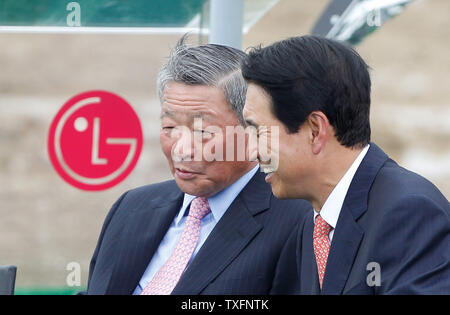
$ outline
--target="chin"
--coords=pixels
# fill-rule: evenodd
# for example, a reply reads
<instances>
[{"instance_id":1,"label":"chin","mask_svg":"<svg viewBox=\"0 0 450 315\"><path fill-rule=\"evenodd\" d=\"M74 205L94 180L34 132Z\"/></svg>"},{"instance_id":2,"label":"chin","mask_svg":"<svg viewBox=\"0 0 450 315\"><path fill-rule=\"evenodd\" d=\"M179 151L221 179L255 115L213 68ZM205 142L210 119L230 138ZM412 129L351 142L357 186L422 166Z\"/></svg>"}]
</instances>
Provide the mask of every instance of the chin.
<instances>
[{"instance_id":1,"label":"chin","mask_svg":"<svg viewBox=\"0 0 450 315\"><path fill-rule=\"evenodd\" d=\"M176 178L175 180L177 184L177 185L180 189L182 191L185 193L192 195L198 196L198 187L197 187L191 183L187 183L186 181Z\"/></svg>"},{"instance_id":2,"label":"chin","mask_svg":"<svg viewBox=\"0 0 450 315\"><path fill-rule=\"evenodd\" d=\"M272 192L275 197L279 199L286 199L285 192L280 185L276 184L274 185L272 185Z\"/></svg>"},{"instance_id":3,"label":"chin","mask_svg":"<svg viewBox=\"0 0 450 315\"><path fill-rule=\"evenodd\" d=\"M298 198L289 191L284 185L280 185L279 183L272 185L272 192L275 197L279 199L294 199Z\"/></svg>"},{"instance_id":4,"label":"chin","mask_svg":"<svg viewBox=\"0 0 450 315\"><path fill-rule=\"evenodd\" d=\"M203 197L207 196L208 192L209 192L208 187L202 187L195 182L193 181L188 181L190 182L180 179L176 178L176 181L177 185L182 192L191 195L199 197Z\"/></svg>"}]
</instances>

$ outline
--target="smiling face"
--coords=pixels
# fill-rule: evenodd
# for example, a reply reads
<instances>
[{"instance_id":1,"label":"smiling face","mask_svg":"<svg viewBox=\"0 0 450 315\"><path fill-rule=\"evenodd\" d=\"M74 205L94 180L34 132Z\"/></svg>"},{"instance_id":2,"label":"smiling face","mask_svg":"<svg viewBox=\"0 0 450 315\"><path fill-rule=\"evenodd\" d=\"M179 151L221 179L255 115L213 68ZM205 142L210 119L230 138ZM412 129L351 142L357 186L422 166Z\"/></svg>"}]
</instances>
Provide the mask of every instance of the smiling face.
<instances>
[{"instance_id":1,"label":"smiling face","mask_svg":"<svg viewBox=\"0 0 450 315\"><path fill-rule=\"evenodd\" d=\"M226 126L239 126L237 117L228 104L222 91L217 87L202 85L189 85L182 83L171 81L164 88L161 111L161 125L160 140L163 152L168 160L171 171L180 189L184 192L192 195L206 197L211 196L229 186L252 168L255 164L247 161L229 160L222 158L227 150L236 149L237 143L226 142L227 134L231 129Z\"/></svg>"},{"instance_id":2,"label":"smiling face","mask_svg":"<svg viewBox=\"0 0 450 315\"><path fill-rule=\"evenodd\" d=\"M246 102L243 113L246 123L255 127L258 129L258 137L270 137L270 133L278 128L277 145L268 145L268 148L258 148L258 152L261 168L267 172L266 181L271 184L273 193L276 197L281 199L292 198L304 198L308 196L307 188L304 184L312 174L311 154L308 143L309 140L307 126L302 126L297 133L289 134L284 126L274 115L272 111L271 98L261 87L255 84L249 84L247 92ZM274 169L268 165L265 161L273 161L277 161L278 168Z\"/></svg>"}]
</instances>

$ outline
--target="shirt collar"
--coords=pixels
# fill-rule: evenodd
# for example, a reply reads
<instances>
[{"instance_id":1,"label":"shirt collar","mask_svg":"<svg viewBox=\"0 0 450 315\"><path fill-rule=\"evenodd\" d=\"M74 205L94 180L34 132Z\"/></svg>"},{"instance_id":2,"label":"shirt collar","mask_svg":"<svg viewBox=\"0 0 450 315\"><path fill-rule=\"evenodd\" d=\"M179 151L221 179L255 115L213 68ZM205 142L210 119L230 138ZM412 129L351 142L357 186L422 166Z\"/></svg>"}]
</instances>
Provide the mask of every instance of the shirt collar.
<instances>
[{"instance_id":1,"label":"shirt collar","mask_svg":"<svg viewBox=\"0 0 450 315\"><path fill-rule=\"evenodd\" d=\"M212 215L216 223L217 223L237 196L247 184L257 171L259 168L259 164L251 170L245 174L232 184L216 194L208 198L207 198L209 203ZM187 208L190 204L197 196L195 196L185 193L182 207L181 207L180 211L175 219L175 225L178 225L183 217L188 214Z\"/></svg>"},{"instance_id":2,"label":"shirt collar","mask_svg":"<svg viewBox=\"0 0 450 315\"><path fill-rule=\"evenodd\" d=\"M371 145L367 145L360 153L347 171L335 187L331 193L328 197L320 211L320 215L334 230L337 224L338 218L346 196L347 192L355 174L359 166L366 154L370 146ZM319 213L314 209L314 223L316 218Z\"/></svg>"}]
</instances>

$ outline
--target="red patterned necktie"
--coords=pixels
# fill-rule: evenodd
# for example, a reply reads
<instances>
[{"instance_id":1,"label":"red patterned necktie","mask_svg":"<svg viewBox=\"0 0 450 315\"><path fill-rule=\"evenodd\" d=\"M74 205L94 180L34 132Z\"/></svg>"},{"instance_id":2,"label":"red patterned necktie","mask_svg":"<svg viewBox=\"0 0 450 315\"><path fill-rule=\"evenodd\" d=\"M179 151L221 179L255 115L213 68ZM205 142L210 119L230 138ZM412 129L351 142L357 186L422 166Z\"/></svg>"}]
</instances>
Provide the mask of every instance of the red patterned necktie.
<instances>
[{"instance_id":1,"label":"red patterned necktie","mask_svg":"<svg viewBox=\"0 0 450 315\"><path fill-rule=\"evenodd\" d=\"M178 282L188 263L196 247L200 232L202 218L211 212L207 198L197 197L192 201L182 234L176 246L171 255L164 265L159 270L141 293L141 295L170 295Z\"/></svg>"},{"instance_id":2,"label":"red patterned necktie","mask_svg":"<svg viewBox=\"0 0 450 315\"><path fill-rule=\"evenodd\" d=\"M322 288L322 285L326 267L328 255L330 249L329 234L332 228L326 221L322 219L318 214L315 220L315 224L313 234L313 239L314 251L316 259L318 274L319 278L320 288Z\"/></svg>"}]
</instances>

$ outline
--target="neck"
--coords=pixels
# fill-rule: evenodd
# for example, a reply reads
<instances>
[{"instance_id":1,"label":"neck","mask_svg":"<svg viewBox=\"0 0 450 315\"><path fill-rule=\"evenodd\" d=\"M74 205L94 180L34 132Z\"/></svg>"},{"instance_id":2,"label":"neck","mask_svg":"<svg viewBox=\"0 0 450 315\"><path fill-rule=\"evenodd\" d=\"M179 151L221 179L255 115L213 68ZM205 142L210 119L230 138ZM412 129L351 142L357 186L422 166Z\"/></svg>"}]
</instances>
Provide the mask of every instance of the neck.
<instances>
[{"instance_id":1,"label":"neck","mask_svg":"<svg viewBox=\"0 0 450 315\"><path fill-rule=\"evenodd\" d=\"M331 193L342 178L351 166L363 149L364 148L349 148L338 145L335 149L329 150L321 161L321 166L317 169L320 175L317 177L318 181L316 184L316 189L314 195L311 199L312 207L319 213Z\"/></svg>"}]
</instances>

